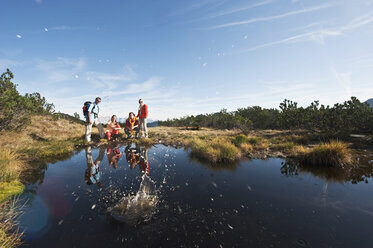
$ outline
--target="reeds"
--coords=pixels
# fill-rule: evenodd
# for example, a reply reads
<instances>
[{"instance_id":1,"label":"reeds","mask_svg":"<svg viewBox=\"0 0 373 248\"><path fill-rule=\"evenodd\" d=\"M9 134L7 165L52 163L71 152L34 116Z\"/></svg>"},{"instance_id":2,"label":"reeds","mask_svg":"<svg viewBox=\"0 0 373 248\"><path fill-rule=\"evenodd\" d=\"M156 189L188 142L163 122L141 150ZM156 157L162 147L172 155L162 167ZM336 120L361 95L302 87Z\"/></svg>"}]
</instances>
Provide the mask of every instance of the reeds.
<instances>
[{"instance_id":1,"label":"reeds","mask_svg":"<svg viewBox=\"0 0 373 248\"><path fill-rule=\"evenodd\" d=\"M21 213L20 206L17 199L14 199L9 201L1 203L0 206L0 248L12 248L20 246L22 244L21 239L23 233L19 231L16 225L16 219L19 215Z\"/></svg>"}]
</instances>

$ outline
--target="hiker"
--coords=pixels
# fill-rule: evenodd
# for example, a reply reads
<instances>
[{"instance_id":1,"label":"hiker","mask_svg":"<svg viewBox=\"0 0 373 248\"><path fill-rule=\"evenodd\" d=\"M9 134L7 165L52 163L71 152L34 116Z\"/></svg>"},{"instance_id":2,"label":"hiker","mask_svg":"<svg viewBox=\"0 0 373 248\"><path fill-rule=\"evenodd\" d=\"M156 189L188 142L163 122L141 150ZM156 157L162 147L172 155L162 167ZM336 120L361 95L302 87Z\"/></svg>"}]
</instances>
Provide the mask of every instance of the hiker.
<instances>
[{"instance_id":1,"label":"hiker","mask_svg":"<svg viewBox=\"0 0 373 248\"><path fill-rule=\"evenodd\" d=\"M135 138L137 138L139 131L139 124L138 120L133 112L130 112L125 124L125 133L127 134L127 138L132 138L132 137L135 132Z\"/></svg>"},{"instance_id":2,"label":"hiker","mask_svg":"<svg viewBox=\"0 0 373 248\"><path fill-rule=\"evenodd\" d=\"M148 138L147 124L148 110L148 106L145 104L144 103L142 99L139 99L139 108L137 117L139 118L140 130L141 139L142 138Z\"/></svg>"},{"instance_id":3,"label":"hiker","mask_svg":"<svg viewBox=\"0 0 373 248\"><path fill-rule=\"evenodd\" d=\"M107 137L107 140L110 141L112 136L113 136L114 139L117 138L117 134L118 135L121 128L118 122L117 121L117 117L118 116L114 115L111 117L111 121L110 119L107 124L107 128L105 132Z\"/></svg>"},{"instance_id":4,"label":"hiker","mask_svg":"<svg viewBox=\"0 0 373 248\"><path fill-rule=\"evenodd\" d=\"M114 169L117 169L118 165L118 162L122 155L122 153L120 152L118 147L114 147L110 146L107 149L107 156L109 164L109 168L112 164Z\"/></svg>"},{"instance_id":5,"label":"hiker","mask_svg":"<svg viewBox=\"0 0 373 248\"><path fill-rule=\"evenodd\" d=\"M102 101L100 97L96 97L95 102L86 102L84 103L83 112L84 115L86 120L86 124L85 139L87 143L90 143L91 141L92 126L94 125L98 127L100 138L103 138L105 134L103 126L98 120L99 108L98 104Z\"/></svg>"},{"instance_id":6,"label":"hiker","mask_svg":"<svg viewBox=\"0 0 373 248\"><path fill-rule=\"evenodd\" d=\"M100 168L100 164L104 157L105 153L105 148L101 147L100 146L99 155L95 161L93 163L91 147L90 146L85 148L87 165L87 168L85 172L85 181L88 185L97 184L98 188L102 188L104 186L103 185L100 179L101 175Z\"/></svg>"}]
</instances>

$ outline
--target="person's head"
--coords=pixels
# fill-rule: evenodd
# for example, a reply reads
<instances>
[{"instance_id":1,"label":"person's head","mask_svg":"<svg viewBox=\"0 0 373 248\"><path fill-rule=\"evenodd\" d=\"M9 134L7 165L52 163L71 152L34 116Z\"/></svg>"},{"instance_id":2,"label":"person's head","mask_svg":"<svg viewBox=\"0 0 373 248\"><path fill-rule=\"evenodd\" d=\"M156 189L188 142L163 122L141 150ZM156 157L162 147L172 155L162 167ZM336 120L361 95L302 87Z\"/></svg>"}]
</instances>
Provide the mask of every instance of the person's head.
<instances>
[{"instance_id":1,"label":"person's head","mask_svg":"<svg viewBox=\"0 0 373 248\"><path fill-rule=\"evenodd\" d=\"M112 123L113 122L116 122L117 116L115 115L114 114L111 118Z\"/></svg>"},{"instance_id":2,"label":"person's head","mask_svg":"<svg viewBox=\"0 0 373 248\"><path fill-rule=\"evenodd\" d=\"M99 104L101 102L101 98L100 97L96 97L95 102L97 104Z\"/></svg>"},{"instance_id":3,"label":"person's head","mask_svg":"<svg viewBox=\"0 0 373 248\"><path fill-rule=\"evenodd\" d=\"M135 114L132 112L129 113L129 118L131 118L131 119L135 117Z\"/></svg>"},{"instance_id":4,"label":"person's head","mask_svg":"<svg viewBox=\"0 0 373 248\"><path fill-rule=\"evenodd\" d=\"M145 104L144 103L142 99L139 99L139 104L141 105Z\"/></svg>"}]
</instances>

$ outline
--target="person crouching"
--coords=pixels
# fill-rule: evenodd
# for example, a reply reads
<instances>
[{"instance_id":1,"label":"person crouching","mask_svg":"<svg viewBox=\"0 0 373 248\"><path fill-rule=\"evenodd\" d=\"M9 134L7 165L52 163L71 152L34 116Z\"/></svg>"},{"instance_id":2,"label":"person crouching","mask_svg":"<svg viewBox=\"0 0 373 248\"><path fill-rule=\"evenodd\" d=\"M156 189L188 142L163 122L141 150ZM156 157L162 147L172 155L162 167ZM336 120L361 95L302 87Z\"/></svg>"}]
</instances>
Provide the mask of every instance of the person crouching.
<instances>
[{"instance_id":1,"label":"person crouching","mask_svg":"<svg viewBox=\"0 0 373 248\"><path fill-rule=\"evenodd\" d=\"M139 131L139 124L138 120L133 112L130 112L125 124L125 133L127 134L127 138L132 138L134 134L135 135L135 139L138 135Z\"/></svg>"},{"instance_id":2,"label":"person crouching","mask_svg":"<svg viewBox=\"0 0 373 248\"><path fill-rule=\"evenodd\" d=\"M116 115L113 115L107 124L107 128L105 132L107 137L107 140L110 141L113 136L114 139L118 135L121 128L119 124L116 119L117 119Z\"/></svg>"}]
</instances>

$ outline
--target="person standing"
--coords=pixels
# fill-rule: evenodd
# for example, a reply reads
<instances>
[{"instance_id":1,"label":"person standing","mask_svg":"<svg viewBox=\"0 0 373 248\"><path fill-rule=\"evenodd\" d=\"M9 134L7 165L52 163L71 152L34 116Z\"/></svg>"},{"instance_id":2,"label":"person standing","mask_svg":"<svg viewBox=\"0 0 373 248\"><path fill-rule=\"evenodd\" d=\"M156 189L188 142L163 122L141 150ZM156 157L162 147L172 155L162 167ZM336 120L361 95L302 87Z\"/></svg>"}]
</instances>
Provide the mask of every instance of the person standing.
<instances>
[{"instance_id":1,"label":"person standing","mask_svg":"<svg viewBox=\"0 0 373 248\"><path fill-rule=\"evenodd\" d=\"M95 102L87 104L87 105L85 103L85 107L87 106L87 111L85 116L86 120L86 124L85 139L87 143L91 142L91 140L92 126L94 125L98 128L99 132L100 138L104 138L105 134L103 125L98 121L99 108L98 104L102 101L100 97L96 97ZM83 107L83 111L84 113L84 109Z\"/></svg>"},{"instance_id":2,"label":"person standing","mask_svg":"<svg viewBox=\"0 0 373 248\"><path fill-rule=\"evenodd\" d=\"M142 99L139 99L139 104L140 104L137 117L139 118L140 130L140 137L143 138L148 138L147 124L148 110L148 106L145 104L144 103Z\"/></svg>"}]
</instances>

